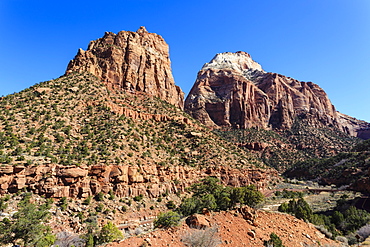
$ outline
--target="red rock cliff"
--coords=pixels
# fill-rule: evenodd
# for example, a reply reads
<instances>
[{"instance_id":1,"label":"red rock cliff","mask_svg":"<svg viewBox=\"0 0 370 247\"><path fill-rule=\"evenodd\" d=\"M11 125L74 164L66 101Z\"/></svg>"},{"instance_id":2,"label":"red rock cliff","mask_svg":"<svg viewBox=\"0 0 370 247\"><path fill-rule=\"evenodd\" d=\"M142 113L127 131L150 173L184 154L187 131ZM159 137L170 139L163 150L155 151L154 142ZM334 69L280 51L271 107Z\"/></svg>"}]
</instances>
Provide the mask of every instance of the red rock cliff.
<instances>
[{"instance_id":1,"label":"red rock cliff","mask_svg":"<svg viewBox=\"0 0 370 247\"><path fill-rule=\"evenodd\" d=\"M210 168L198 169L192 167L182 166L167 167L156 165L146 165L141 167L134 165L101 165L74 167L76 166L63 166L55 164L49 164L30 167L5 165L0 167L0 195L8 193L14 193L26 188L36 194L57 198L65 197L84 198L101 192L108 193L111 189L120 197L133 197L141 194L149 198L158 197L165 192L174 193L179 191L184 192L185 188L205 177L212 176L219 178L225 185L234 186L245 186L253 183L260 190L266 189L269 183L275 181L279 180L277 171L272 169L238 169L222 166L215 169Z\"/></svg>"},{"instance_id":2,"label":"red rock cliff","mask_svg":"<svg viewBox=\"0 0 370 247\"><path fill-rule=\"evenodd\" d=\"M295 118L299 116L306 118L315 126L334 126L354 136L358 136L358 130L365 123L344 115L336 111L323 89L311 82L303 82L278 74L265 72L258 63L252 60L249 54L242 52L233 53L228 52L215 55L210 63L206 63L199 72L197 79L185 102L185 110L194 117L206 125L211 127L222 126L232 126L238 128L244 128L257 127L279 129L287 129L291 128Z\"/></svg>"},{"instance_id":3,"label":"red rock cliff","mask_svg":"<svg viewBox=\"0 0 370 247\"><path fill-rule=\"evenodd\" d=\"M148 33L144 27L140 27L137 32L122 31L116 34L107 31L103 37L91 42L86 51L79 49L78 53L73 60L71 60L67 67L66 74L74 72L83 72L87 71L93 74L112 86L117 89L123 89L144 92L162 99L182 109L184 95L181 89L175 85L171 70L168 48L167 44L162 37L154 33Z\"/></svg>"}]
</instances>

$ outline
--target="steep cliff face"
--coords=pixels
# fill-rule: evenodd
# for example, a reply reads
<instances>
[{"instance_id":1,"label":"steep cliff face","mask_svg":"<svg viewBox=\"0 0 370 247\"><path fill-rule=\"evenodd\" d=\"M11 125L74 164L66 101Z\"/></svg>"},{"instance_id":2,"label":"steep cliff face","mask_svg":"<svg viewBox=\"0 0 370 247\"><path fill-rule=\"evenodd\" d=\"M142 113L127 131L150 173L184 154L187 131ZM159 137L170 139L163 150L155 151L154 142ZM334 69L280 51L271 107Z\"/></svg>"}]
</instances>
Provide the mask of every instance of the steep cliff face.
<instances>
[{"instance_id":1,"label":"steep cliff face","mask_svg":"<svg viewBox=\"0 0 370 247\"><path fill-rule=\"evenodd\" d=\"M222 126L229 126L240 128L261 127L267 129L288 129L292 127L296 117L307 119L313 126L334 126L351 135L357 136L359 131L366 123L344 115L337 112L323 89L311 82L303 82L278 74L265 72L258 63L252 60L249 54L242 52L232 53L228 52L216 55L210 63L206 63L199 72L197 79L185 102L185 110L194 117L206 125L211 127Z\"/></svg>"},{"instance_id":2,"label":"steep cliff face","mask_svg":"<svg viewBox=\"0 0 370 247\"><path fill-rule=\"evenodd\" d=\"M14 167L10 165L0 167L0 195L6 193L14 193L26 188L36 194L57 198L65 197L84 198L94 195L100 192L108 193L112 189L118 197L133 197L141 194L146 197L153 198L161 196L166 191L170 193L182 192L193 183L208 176L218 177L225 185L236 186L245 186L253 183L260 190L266 189L269 183L275 181L279 180L276 170L270 169L235 169L221 166L215 169L211 168L199 169L182 166L166 167L158 165L147 165L143 166L131 165L105 165L83 166L80 167L49 164L48 165L32 166L18 166Z\"/></svg>"},{"instance_id":3,"label":"steep cliff face","mask_svg":"<svg viewBox=\"0 0 370 247\"><path fill-rule=\"evenodd\" d=\"M103 37L91 42L86 51L79 49L78 53L73 60L71 60L67 67L66 74L74 72L89 72L98 77L114 88L127 90L144 92L162 99L183 109L183 99L184 95L180 88L175 85L171 70L168 48L168 46L162 37L154 33L148 33L144 27L140 27L137 32L122 31L116 34L107 31Z\"/></svg>"}]
</instances>

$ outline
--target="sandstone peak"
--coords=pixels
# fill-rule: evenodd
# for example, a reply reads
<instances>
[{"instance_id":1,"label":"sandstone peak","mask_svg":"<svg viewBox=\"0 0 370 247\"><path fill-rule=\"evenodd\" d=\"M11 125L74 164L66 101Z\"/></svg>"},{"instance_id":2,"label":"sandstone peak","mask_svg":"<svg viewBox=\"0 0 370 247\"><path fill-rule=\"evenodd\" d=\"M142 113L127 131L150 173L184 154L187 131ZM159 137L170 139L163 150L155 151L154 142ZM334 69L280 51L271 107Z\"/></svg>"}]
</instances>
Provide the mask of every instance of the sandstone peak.
<instances>
[{"instance_id":1,"label":"sandstone peak","mask_svg":"<svg viewBox=\"0 0 370 247\"><path fill-rule=\"evenodd\" d=\"M79 49L77 54L74 59L69 62L65 75L75 72L89 72L99 78L112 88L120 90L125 90L143 92L160 98L182 109L184 95L181 89L175 85L171 69L171 65L169 57L169 49L167 44L161 36L154 33L150 33L142 25L136 32L122 31L117 34L110 32L106 32L103 37L90 42L87 50Z\"/></svg>"},{"instance_id":2,"label":"sandstone peak","mask_svg":"<svg viewBox=\"0 0 370 247\"><path fill-rule=\"evenodd\" d=\"M205 64L199 72L197 79L185 102L185 111L204 124L211 127L224 126L232 126L236 128L242 128L261 127L267 129L288 129L292 127L294 122L298 117L307 119L314 126L333 126L353 136L360 136L360 130L364 125L352 118L345 118L337 112L323 89L311 82L304 82L282 75L263 71L261 65L254 61L248 53L242 52L233 53L225 52L216 55L210 62Z\"/></svg>"},{"instance_id":3,"label":"sandstone peak","mask_svg":"<svg viewBox=\"0 0 370 247\"><path fill-rule=\"evenodd\" d=\"M254 61L248 53L241 51L239 51L235 53L231 52L220 53L215 56L210 62L205 64L202 68L202 70L213 69L228 69L240 72L242 72L246 70L256 70L263 71L261 65Z\"/></svg>"}]
</instances>

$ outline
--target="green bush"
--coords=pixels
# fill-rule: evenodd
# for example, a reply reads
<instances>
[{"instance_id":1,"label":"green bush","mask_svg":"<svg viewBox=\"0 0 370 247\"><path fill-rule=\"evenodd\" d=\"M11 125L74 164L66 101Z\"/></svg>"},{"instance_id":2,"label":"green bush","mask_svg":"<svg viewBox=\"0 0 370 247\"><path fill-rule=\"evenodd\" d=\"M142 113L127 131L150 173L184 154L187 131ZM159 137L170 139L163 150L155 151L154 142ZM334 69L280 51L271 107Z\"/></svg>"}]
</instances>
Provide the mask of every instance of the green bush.
<instances>
[{"instance_id":1,"label":"green bush","mask_svg":"<svg viewBox=\"0 0 370 247\"><path fill-rule=\"evenodd\" d=\"M123 234L122 233L112 222L108 222L107 224L103 226L99 233L98 232L96 244L100 244L112 242L112 241L121 239L123 238Z\"/></svg>"},{"instance_id":2,"label":"green bush","mask_svg":"<svg viewBox=\"0 0 370 247\"><path fill-rule=\"evenodd\" d=\"M104 199L104 193L102 192L100 192L96 194L94 198L96 201L103 201Z\"/></svg>"},{"instance_id":3,"label":"green bush","mask_svg":"<svg viewBox=\"0 0 370 247\"><path fill-rule=\"evenodd\" d=\"M175 203L171 200L172 201L168 201L166 204L167 208L170 209L175 209L176 207Z\"/></svg>"},{"instance_id":4,"label":"green bush","mask_svg":"<svg viewBox=\"0 0 370 247\"><path fill-rule=\"evenodd\" d=\"M0 243L5 245L19 243L25 246L33 246L44 247L49 246L53 244L55 240L55 236L51 232L51 228L42 224L47 222L49 214L50 205L48 204L37 205L30 202L31 196L30 192L23 194L23 198L18 205L18 211L10 218L4 218L0 223Z\"/></svg>"},{"instance_id":5,"label":"green bush","mask_svg":"<svg viewBox=\"0 0 370 247\"><path fill-rule=\"evenodd\" d=\"M62 211L65 211L67 208L68 204L67 199L66 197L62 197L59 202L59 205Z\"/></svg>"},{"instance_id":6,"label":"green bush","mask_svg":"<svg viewBox=\"0 0 370 247\"><path fill-rule=\"evenodd\" d=\"M358 209L357 209L353 206L352 206L346 210L343 215L344 219L341 225L342 230L343 230L348 233L353 232L358 229L367 224L370 220L370 213L364 210Z\"/></svg>"},{"instance_id":7,"label":"green bush","mask_svg":"<svg viewBox=\"0 0 370 247\"><path fill-rule=\"evenodd\" d=\"M142 200L143 199L143 195L141 193L139 196L136 196L132 199L137 202L138 202Z\"/></svg>"},{"instance_id":8,"label":"green bush","mask_svg":"<svg viewBox=\"0 0 370 247\"><path fill-rule=\"evenodd\" d=\"M187 198L183 200L178 209L178 211L185 216L190 215L196 213L200 213L203 208L206 208L210 210L227 210L233 208L238 204L243 205L247 205L253 207L257 205L265 199L262 193L258 191L254 185L251 185L243 187L234 188L230 187L226 187L220 184L218 179L211 177L207 177L209 178L202 179L200 183L194 184L188 189L193 192L192 198Z\"/></svg>"},{"instance_id":9,"label":"green bush","mask_svg":"<svg viewBox=\"0 0 370 247\"><path fill-rule=\"evenodd\" d=\"M97 204L99 205L95 208L97 212L102 212L104 207L105 206L101 203L99 204Z\"/></svg>"},{"instance_id":10,"label":"green bush","mask_svg":"<svg viewBox=\"0 0 370 247\"><path fill-rule=\"evenodd\" d=\"M81 203L84 205L89 205L91 202L91 198L93 197L89 196Z\"/></svg>"},{"instance_id":11,"label":"green bush","mask_svg":"<svg viewBox=\"0 0 370 247\"><path fill-rule=\"evenodd\" d=\"M279 206L278 211L288 213L293 215L299 219L301 219L311 221L313 214L312 210L309 205L303 198L299 198L297 201L294 199L289 201L289 203L284 203Z\"/></svg>"},{"instance_id":12,"label":"green bush","mask_svg":"<svg viewBox=\"0 0 370 247\"><path fill-rule=\"evenodd\" d=\"M269 247L284 247L283 243L282 245L282 241L275 233L271 233L270 235L270 239L268 241L264 241L264 246Z\"/></svg>"},{"instance_id":13,"label":"green bush","mask_svg":"<svg viewBox=\"0 0 370 247\"><path fill-rule=\"evenodd\" d=\"M166 228L173 227L178 225L181 219L181 215L179 213L172 211L171 211L164 213L160 213L157 217L157 218L154 222L154 227L157 228Z\"/></svg>"},{"instance_id":14,"label":"green bush","mask_svg":"<svg viewBox=\"0 0 370 247\"><path fill-rule=\"evenodd\" d=\"M114 200L115 196L113 190L110 190L109 193L109 198L107 199L111 200Z\"/></svg>"},{"instance_id":15,"label":"green bush","mask_svg":"<svg viewBox=\"0 0 370 247\"><path fill-rule=\"evenodd\" d=\"M4 197L0 198L0 212L4 211L8 206L8 205L9 204L5 203L6 199L7 198Z\"/></svg>"}]
</instances>

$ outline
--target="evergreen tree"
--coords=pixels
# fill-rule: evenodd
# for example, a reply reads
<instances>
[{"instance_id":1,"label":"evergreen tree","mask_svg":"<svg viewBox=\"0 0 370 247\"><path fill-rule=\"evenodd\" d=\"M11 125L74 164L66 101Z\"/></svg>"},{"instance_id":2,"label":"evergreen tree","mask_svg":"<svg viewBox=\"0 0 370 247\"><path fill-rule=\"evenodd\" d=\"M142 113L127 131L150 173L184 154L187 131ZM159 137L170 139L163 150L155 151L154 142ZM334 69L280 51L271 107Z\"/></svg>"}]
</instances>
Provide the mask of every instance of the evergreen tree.
<instances>
[{"instance_id":1,"label":"evergreen tree","mask_svg":"<svg viewBox=\"0 0 370 247\"><path fill-rule=\"evenodd\" d=\"M31 194L26 192L23 196L23 198L18 205L18 212L13 215L11 219L5 218L0 223L0 243L5 245L10 244L14 245L18 243L25 246L32 246L43 247L49 246L53 244L55 240L55 236L51 234L51 228L42 224L48 220L49 213L48 210L50 206L48 204L38 205L30 202Z\"/></svg>"}]
</instances>

